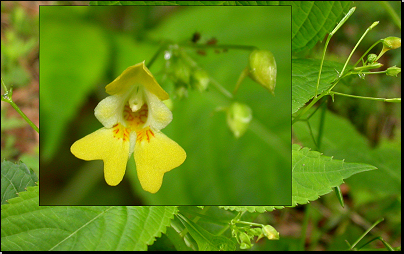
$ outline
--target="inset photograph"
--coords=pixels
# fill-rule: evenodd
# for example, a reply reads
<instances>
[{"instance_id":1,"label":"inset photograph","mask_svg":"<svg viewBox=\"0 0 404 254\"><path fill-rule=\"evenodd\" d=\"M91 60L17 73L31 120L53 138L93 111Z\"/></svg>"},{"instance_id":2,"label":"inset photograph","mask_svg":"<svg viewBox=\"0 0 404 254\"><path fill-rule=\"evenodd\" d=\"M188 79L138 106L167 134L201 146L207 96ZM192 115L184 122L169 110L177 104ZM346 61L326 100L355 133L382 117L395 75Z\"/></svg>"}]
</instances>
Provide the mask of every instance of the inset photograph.
<instances>
[{"instance_id":1,"label":"inset photograph","mask_svg":"<svg viewBox=\"0 0 404 254\"><path fill-rule=\"evenodd\" d=\"M249 205L284 206L292 205L291 114L291 6L44 6L40 6L40 122L42 130L40 138L40 205L204 205L245 206Z\"/></svg>"}]
</instances>

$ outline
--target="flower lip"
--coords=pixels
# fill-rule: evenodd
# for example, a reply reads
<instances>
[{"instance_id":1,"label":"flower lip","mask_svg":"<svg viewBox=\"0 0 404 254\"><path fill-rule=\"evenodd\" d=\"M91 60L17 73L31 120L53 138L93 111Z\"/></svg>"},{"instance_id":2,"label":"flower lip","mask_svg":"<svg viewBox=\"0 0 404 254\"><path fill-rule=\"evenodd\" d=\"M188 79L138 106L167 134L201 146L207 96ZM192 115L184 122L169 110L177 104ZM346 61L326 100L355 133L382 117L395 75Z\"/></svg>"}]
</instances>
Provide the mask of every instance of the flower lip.
<instances>
[{"instance_id":1,"label":"flower lip","mask_svg":"<svg viewBox=\"0 0 404 254\"><path fill-rule=\"evenodd\" d=\"M149 91L157 96L161 100L165 100L169 99L169 95L162 88L157 82L151 73L145 65L143 60L143 62L129 67L119 76L116 79L106 86L106 92L111 95L125 93L129 88L135 84L138 84L145 87Z\"/></svg>"}]
</instances>

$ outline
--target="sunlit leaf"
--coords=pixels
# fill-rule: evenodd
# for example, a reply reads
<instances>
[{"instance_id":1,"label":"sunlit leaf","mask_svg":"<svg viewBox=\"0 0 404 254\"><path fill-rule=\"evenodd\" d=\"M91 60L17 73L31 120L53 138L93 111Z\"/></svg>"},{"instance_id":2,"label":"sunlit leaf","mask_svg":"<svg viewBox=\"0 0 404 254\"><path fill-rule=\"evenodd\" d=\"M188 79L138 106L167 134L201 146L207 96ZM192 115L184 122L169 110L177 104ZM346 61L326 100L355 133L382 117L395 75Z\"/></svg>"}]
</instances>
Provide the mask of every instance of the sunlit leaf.
<instances>
[{"instance_id":1,"label":"sunlit leaf","mask_svg":"<svg viewBox=\"0 0 404 254\"><path fill-rule=\"evenodd\" d=\"M178 213L178 217L187 229L193 238L197 243L200 251L220 251L218 250L227 251L231 251L236 249L235 243L228 238L224 236L216 236L207 231L200 226Z\"/></svg>"},{"instance_id":2,"label":"sunlit leaf","mask_svg":"<svg viewBox=\"0 0 404 254\"><path fill-rule=\"evenodd\" d=\"M30 187L24 192L20 192L20 197L8 200L10 204L2 205L1 219L2 223L1 238L1 249L5 251L20 250L40 251L49 250L78 251L101 251L124 250L128 251L141 250L147 250L147 245L151 245L166 229L177 210L176 206L156 206L152 207L140 206L136 207L116 206L38 206L39 187Z\"/></svg>"},{"instance_id":3,"label":"sunlit leaf","mask_svg":"<svg viewBox=\"0 0 404 254\"><path fill-rule=\"evenodd\" d=\"M298 52L303 50L312 48L317 42L323 40L327 33L331 32L340 20L348 11L352 3L349 1L293 1L289 2L280 2L280 4L292 4L292 52Z\"/></svg>"},{"instance_id":4,"label":"sunlit leaf","mask_svg":"<svg viewBox=\"0 0 404 254\"><path fill-rule=\"evenodd\" d=\"M12 198L17 197L17 193L24 191L29 186L35 186L35 183L38 182L38 178L33 171L26 166L23 162L15 163L8 161L2 161L1 164L1 204L6 204L8 200Z\"/></svg>"},{"instance_id":5,"label":"sunlit leaf","mask_svg":"<svg viewBox=\"0 0 404 254\"><path fill-rule=\"evenodd\" d=\"M312 98L313 98L315 94L318 76L321 60L309 59L292 59L292 114L299 110L303 106ZM325 90L331 86L331 82L335 80L338 76L338 71L341 71L343 67L343 64L328 61L324 61L322 71L318 92L319 93Z\"/></svg>"}]
</instances>

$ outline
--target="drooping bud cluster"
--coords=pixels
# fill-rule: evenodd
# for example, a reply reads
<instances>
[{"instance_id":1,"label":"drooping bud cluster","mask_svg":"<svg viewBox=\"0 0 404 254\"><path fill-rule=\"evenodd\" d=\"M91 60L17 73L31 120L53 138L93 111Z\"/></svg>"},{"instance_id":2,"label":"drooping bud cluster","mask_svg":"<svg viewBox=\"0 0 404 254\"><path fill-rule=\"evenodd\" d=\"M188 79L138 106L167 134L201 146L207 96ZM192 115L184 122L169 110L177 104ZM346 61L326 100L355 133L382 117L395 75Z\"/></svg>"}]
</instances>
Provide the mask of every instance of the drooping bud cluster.
<instances>
[{"instance_id":1,"label":"drooping bud cluster","mask_svg":"<svg viewBox=\"0 0 404 254\"><path fill-rule=\"evenodd\" d=\"M179 48L178 45L172 45L170 49L165 52L164 57L166 61L165 67L165 71L169 80L174 84L175 88L176 95L180 98L187 97L188 93L188 89L195 89L201 92L205 91L208 87L210 82L210 78L206 71L196 65L183 49Z\"/></svg>"}]
</instances>

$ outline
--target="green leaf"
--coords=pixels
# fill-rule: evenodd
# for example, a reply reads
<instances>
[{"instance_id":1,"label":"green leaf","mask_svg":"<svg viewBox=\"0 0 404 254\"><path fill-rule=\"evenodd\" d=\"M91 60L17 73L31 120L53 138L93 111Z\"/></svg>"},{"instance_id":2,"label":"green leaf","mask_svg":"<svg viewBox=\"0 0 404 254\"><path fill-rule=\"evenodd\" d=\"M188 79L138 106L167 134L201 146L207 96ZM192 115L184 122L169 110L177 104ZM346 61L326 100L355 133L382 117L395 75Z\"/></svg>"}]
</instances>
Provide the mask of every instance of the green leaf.
<instances>
[{"instance_id":1,"label":"green leaf","mask_svg":"<svg viewBox=\"0 0 404 254\"><path fill-rule=\"evenodd\" d=\"M124 250L128 251L141 250L147 250L147 245L151 245L155 239L165 232L177 210L175 206L136 207L96 206L56 206L52 207L46 206L38 206L39 187L28 187L27 192L21 192L19 197L9 200L10 204L2 205L1 220L2 224L1 237L1 249L5 251L20 250L40 251L49 250L80 251L101 251Z\"/></svg>"},{"instance_id":2,"label":"green leaf","mask_svg":"<svg viewBox=\"0 0 404 254\"><path fill-rule=\"evenodd\" d=\"M289 2L280 2L280 4L292 4L292 52L294 53L311 48L319 41L323 40L326 34L332 31L333 29L344 15L348 12L352 2L348 1L293 1Z\"/></svg>"},{"instance_id":3,"label":"green leaf","mask_svg":"<svg viewBox=\"0 0 404 254\"><path fill-rule=\"evenodd\" d=\"M338 158L344 158L347 160L370 164L375 166L379 169L352 177L346 182L350 183L353 195L360 190L369 190L374 199L375 195L381 198L391 195L401 195L401 143L399 138L399 144L394 145L391 141L383 141L377 148L371 148L367 139L357 131L350 121L331 112L327 111L326 118L324 122L322 144L322 152L328 155L332 155ZM296 122L293 126L293 131L299 141L306 146L315 146L312 140L307 124L303 122ZM310 119L310 124L314 136L318 136L318 129L320 118L320 114L314 114Z\"/></svg>"},{"instance_id":4,"label":"green leaf","mask_svg":"<svg viewBox=\"0 0 404 254\"><path fill-rule=\"evenodd\" d=\"M292 144L292 151L292 205L304 204L317 199L322 195L329 193L332 189L334 187L338 186L344 182L343 180L355 174L366 171L377 169L374 166L361 163L346 163L342 160L333 160L332 157L327 157L316 151L310 151L310 149L306 147L302 148L296 144Z\"/></svg>"},{"instance_id":5,"label":"green leaf","mask_svg":"<svg viewBox=\"0 0 404 254\"><path fill-rule=\"evenodd\" d=\"M218 207L226 210L235 211L241 212L246 211L247 211L251 213L257 212L259 213L270 212L274 210L275 209L281 209L285 207L281 206L242 206L220 206Z\"/></svg>"},{"instance_id":6,"label":"green leaf","mask_svg":"<svg viewBox=\"0 0 404 254\"><path fill-rule=\"evenodd\" d=\"M315 94L318 76L321 60L309 59L292 59L292 114L296 112L310 100ZM327 89L331 86L331 82L335 80L338 76L338 71L341 71L343 67L343 64L328 61L324 61L322 71L318 92L320 93Z\"/></svg>"},{"instance_id":7,"label":"green leaf","mask_svg":"<svg viewBox=\"0 0 404 254\"><path fill-rule=\"evenodd\" d=\"M236 244L228 238L224 236L216 236L207 231L181 214L178 214L177 218L182 222L198 245L199 251L234 251L236 248Z\"/></svg>"},{"instance_id":8,"label":"green leaf","mask_svg":"<svg viewBox=\"0 0 404 254\"><path fill-rule=\"evenodd\" d=\"M83 102L85 101L86 97L103 77L106 67L109 48L105 37L100 27L84 22L73 21L76 19L67 19L66 16L79 16L91 7L69 8L64 8L48 6L41 6L41 12L40 27L41 31L40 36L40 81L41 85L40 102L40 117L41 132L47 135L41 135L41 158L45 160L50 159L54 153L58 151L58 147L69 122L73 118ZM48 122L52 122L51 126Z\"/></svg>"},{"instance_id":9,"label":"green leaf","mask_svg":"<svg viewBox=\"0 0 404 254\"><path fill-rule=\"evenodd\" d=\"M35 186L38 181L38 178L34 172L30 169L22 162L16 164L8 161L2 161L1 164L1 205L6 204L6 200L7 201L12 198L17 197L17 193L22 192L29 186Z\"/></svg>"}]
</instances>

